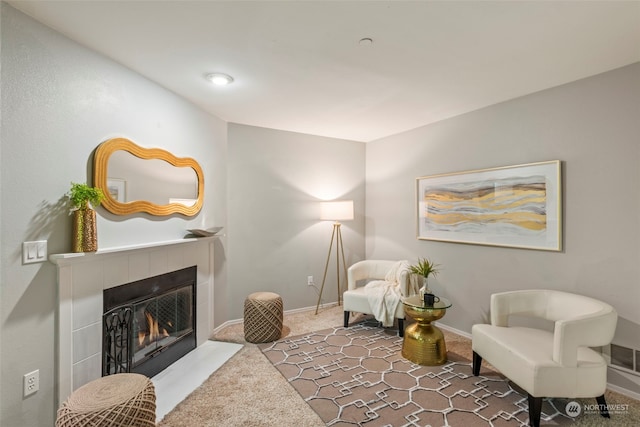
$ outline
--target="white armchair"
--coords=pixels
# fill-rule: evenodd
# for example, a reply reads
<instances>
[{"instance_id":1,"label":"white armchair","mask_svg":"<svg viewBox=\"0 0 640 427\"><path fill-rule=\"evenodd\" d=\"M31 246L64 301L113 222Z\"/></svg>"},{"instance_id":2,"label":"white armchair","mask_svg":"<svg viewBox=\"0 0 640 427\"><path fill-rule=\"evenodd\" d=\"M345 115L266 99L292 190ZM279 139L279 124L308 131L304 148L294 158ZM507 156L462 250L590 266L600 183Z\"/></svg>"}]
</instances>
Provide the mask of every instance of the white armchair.
<instances>
[{"instance_id":1,"label":"white armchair","mask_svg":"<svg viewBox=\"0 0 640 427\"><path fill-rule=\"evenodd\" d=\"M492 294L490 304L491 324L477 324L472 327L473 373L478 376L482 359L486 360L508 378L528 393L530 425L536 427L540 425L542 397L584 398L596 397L602 417L609 417L604 396L607 377L607 364L602 356L590 348L609 344L613 338L617 321L617 312L608 304L592 298L564 292L549 290L526 290ZM520 315L542 318L555 322L554 332L533 328L509 326L509 315Z\"/></svg>"},{"instance_id":2,"label":"white armchair","mask_svg":"<svg viewBox=\"0 0 640 427\"><path fill-rule=\"evenodd\" d=\"M365 260L354 264L347 270L347 289L343 294L344 326L345 328L349 326L349 318L351 312L370 314L374 314L364 290L365 286L357 286L359 281L378 280L384 280L389 272L399 262L390 260ZM411 294L411 286L409 278L410 273L408 269L402 269L399 273L399 278L400 292L403 297ZM405 316L402 302L400 303L395 312L395 316L398 320L398 334L401 338L404 334L404 320Z\"/></svg>"}]
</instances>

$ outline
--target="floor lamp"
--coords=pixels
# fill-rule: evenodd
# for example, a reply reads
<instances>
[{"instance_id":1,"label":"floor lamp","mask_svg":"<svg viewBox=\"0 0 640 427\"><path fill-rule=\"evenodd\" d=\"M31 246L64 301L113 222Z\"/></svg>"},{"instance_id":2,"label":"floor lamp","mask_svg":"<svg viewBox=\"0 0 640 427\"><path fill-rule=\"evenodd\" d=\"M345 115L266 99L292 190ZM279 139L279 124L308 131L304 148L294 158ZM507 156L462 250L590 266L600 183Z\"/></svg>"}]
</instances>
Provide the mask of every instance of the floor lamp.
<instances>
[{"instance_id":1,"label":"floor lamp","mask_svg":"<svg viewBox=\"0 0 640 427\"><path fill-rule=\"evenodd\" d=\"M353 200L343 201L322 202L320 220L330 220L334 221L332 234L324 272L322 283L319 294L315 313L317 316L325 283L333 246L335 240L336 252L336 264L337 282L338 304L341 305L340 270L340 259L342 259L342 267L346 278L346 265L344 257L344 251L341 232L341 221L354 219L354 215Z\"/></svg>"}]
</instances>

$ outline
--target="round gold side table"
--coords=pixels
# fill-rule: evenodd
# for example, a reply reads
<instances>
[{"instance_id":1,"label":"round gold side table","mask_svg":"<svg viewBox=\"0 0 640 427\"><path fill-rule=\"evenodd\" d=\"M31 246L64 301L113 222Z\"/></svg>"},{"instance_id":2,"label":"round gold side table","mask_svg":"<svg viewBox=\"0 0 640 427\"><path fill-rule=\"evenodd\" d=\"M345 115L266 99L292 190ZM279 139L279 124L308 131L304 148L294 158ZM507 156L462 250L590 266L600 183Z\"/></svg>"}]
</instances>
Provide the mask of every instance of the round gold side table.
<instances>
[{"instance_id":1,"label":"round gold side table","mask_svg":"<svg viewBox=\"0 0 640 427\"><path fill-rule=\"evenodd\" d=\"M403 299L404 312L417 322L405 328L402 350L402 356L410 361L420 365L430 366L441 365L447 362L446 347L444 336L441 330L430 323L441 318L445 315L447 309L451 307L451 303L447 299L442 298L432 306L427 307L424 303L420 295L415 295Z\"/></svg>"}]
</instances>

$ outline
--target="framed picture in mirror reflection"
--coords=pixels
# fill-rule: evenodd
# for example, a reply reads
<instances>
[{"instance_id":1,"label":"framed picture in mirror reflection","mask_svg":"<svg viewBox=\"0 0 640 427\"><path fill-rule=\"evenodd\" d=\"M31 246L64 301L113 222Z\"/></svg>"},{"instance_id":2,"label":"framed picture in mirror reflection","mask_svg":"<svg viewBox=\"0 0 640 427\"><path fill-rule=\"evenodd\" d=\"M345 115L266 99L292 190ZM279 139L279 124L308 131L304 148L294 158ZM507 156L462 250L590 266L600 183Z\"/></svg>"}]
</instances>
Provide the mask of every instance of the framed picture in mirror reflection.
<instances>
[{"instance_id":1,"label":"framed picture in mirror reflection","mask_svg":"<svg viewBox=\"0 0 640 427\"><path fill-rule=\"evenodd\" d=\"M126 182L124 179L114 178L107 178L107 184L109 195L113 200L123 203L127 202L126 197Z\"/></svg>"}]
</instances>

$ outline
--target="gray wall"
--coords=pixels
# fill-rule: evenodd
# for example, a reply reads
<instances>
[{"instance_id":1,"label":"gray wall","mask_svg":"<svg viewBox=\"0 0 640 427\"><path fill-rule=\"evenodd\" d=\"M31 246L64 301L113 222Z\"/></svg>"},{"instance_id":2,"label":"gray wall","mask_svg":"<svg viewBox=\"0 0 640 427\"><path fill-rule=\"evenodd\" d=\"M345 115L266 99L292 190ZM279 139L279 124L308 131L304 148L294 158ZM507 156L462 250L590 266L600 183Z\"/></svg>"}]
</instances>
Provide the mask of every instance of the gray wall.
<instances>
[{"instance_id":1,"label":"gray wall","mask_svg":"<svg viewBox=\"0 0 640 427\"><path fill-rule=\"evenodd\" d=\"M316 306L318 293L307 285L307 276L312 275L320 288L333 227L331 222L319 221L319 202L323 200L346 199L354 200L355 221L346 221L341 225L347 265L364 258L364 168L365 144L361 143L234 124L229 124L228 229L228 274L230 286L228 297L230 319L242 318L243 302L248 294L258 291L272 291L283 295L285 309ZM323 293L323 302L337 301L335 262L333 257Z\"/></svg>"},{"instance_id":2,"label":"gray wall","mask_svg":"<svg viewBox=\"0 0 640 427\"><path fill-rule=\"evenodd\" d=\"M510 101L367 144L366 165L366 258L415 258L426 255L442 265L442 272L432 284L436 292L450 298L454 305L441 322L469 334L474 323L487 321L490 293L515 289L538 288L556 289L588 295L608 302L618 310L620 317L615 343L638 348L640 339L640 167L640 63ZM564 251L560 253L416 240L416 178L420 176L528 163L557 159L564 161ZM639 393L638 378L610 372L609 380Z\"/></svg>"},{"instance_id":3,"label":"gray wall","mask_svg":"<svg viewBox=\"0 0 640 427\"><path fill-rule=\"evenodd\" d=\"M283 294L286 310L316 305L317 292L306 286L306 277L312 274L320 287L332 224L318 221L319 200L354 199L356 219L342 225L347 264L366 258L409 258L430 256L445 268L432 287L452 299L455 306L442 321L467 333L473 323L486 320L489 293L501 290L535 287L564 289L602 298L617 307L621 316L616 341L637 348L640 252L639 133L640 68L638 64L367 144L238 125L228 125L140 76L42 26L4 3L0 3L1 116L0 121L0 426L52 426L54 417L54 327L56 303L55 267L48 263L22 266L20 260L21 242L47 238L50 252L69 252L71 227L66 208L60 202L71 181L86 181L90 175L89 159L97 144L113 136L125 136L145 146L158 146L181 156L188 155L198 159L207 179L204 210L195 218L152 218L143 214L121 219L99 209L99 244L104 247L181 238L186 228L222 225L227 236L215 241L215 325L242 317L242 302L248 293L268 289ZM422 241L415 239L415 178L424 175L553 159L565 161L565 251L557 253ZM22 374L40 368L40 392L22 399ZM323 300L335 302L335 274L330 269ZM609 378L635 391L634 381L615 374Z\"/></svg>"},{"instance_id":4,"label":"gray wall","mask_svg":"<svg viewBox=\"0 0 640 427\"><path fill-rule=\"evenodd\" d=\"M226 224L226 123L203 112L181 98L102 56L90 51L32 20L4 3L0 3L1 23L1 86L0 229L1 240L0 271L1 348L0 353L0 426L51 426L54 422L54 368L55 346L54 323L57 304L55 266L47 263L21 265L21 245L23 241L48 239L50 253L70 252L71 248L71 225L67 206L62 204L62 197L69 189L71 181L82 182L90 180L89 163L92 152L100 142L115 136L127 137L143 146L164 148L179 156L195 157L203 167L205 178L205 206L197 217L152 218L143 214L122 219L98 209L98 239L100 248L183 238L188 228ZM26 398L22 398L22 375L35 369L40 369L40 391ZM216 290L226 287L224 264L218 266L215 279ZM224 239L216 243L221 263L224 259Z\"/></svg>"}]
</instances>

